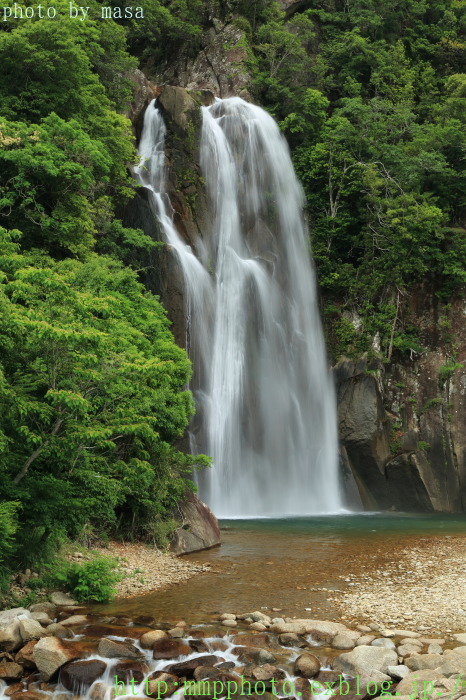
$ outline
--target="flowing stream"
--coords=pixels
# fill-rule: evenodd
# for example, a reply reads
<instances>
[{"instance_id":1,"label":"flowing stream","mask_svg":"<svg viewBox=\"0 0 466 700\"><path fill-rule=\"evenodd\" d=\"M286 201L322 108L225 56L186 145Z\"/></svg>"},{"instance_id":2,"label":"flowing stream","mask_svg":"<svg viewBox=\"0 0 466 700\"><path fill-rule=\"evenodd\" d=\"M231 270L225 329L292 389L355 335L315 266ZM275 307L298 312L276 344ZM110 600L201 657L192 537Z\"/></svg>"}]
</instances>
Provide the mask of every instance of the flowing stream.
<instances>
[{"instance_id":1,"label":"flowing stream","mask_svg":"<svg viewBox=\"0 0 466 700\"><path fill-rule=\"evenodd\" d=\"M308 234L303 216L303 194L294 172L287 145L274 121L265 111L238 98L229 98L204 108L201 144L201 169L206 184L211 225L203 241L197 241L195 251L183 241L173 225L171 207L165 192L164 123L155 101L147 108L140 145L141 161L136 173L140 182L152 192L152 206L167 241L179 260L185 283L190 355L194 366L193 390L199 414L191 429L192 451L210 454L214 466L200 476L200 494L219 517L270 517L337 512L341 507L338 469L335 391L329 375L317 303L315 278L308 247Z\"/></svg>"}]
</instances>

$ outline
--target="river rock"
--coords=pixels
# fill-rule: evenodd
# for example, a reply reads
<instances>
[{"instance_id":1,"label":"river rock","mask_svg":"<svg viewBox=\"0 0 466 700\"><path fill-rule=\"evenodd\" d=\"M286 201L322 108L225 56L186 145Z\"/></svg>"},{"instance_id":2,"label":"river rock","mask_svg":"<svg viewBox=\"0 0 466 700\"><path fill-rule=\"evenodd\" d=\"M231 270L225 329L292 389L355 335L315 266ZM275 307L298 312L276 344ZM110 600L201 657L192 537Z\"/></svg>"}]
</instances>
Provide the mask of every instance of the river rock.
<instances>
[{"instance_id":1,"label":"river rock","mask_svg":"<svg viewBox=\"0 0 466 700\"><path fill-rule=\"evenodd\" d=\"M297 657L294 663L294 674L308 679L312 678L318 674L320 670L320 662L318 658L312 654L304 653Z\"/></svg>"},{"instance_id":2,"label":"river rock","mask_svg":"<svg viewBox=\"0 0 466 700\"><path fill-rule=\"evenodd\" d=\"M89 700L105 700L106 694L108 689L106 683L100 682L96 682L92 687L89 693Z\"/></svg>"},{"instance_id":3,"label":"river rock","mask_svg":"<svg viewBox=\"0 0 466 700\"><path fill-rule=\"evenodd\" d=\"M419 690L423 688L423 682L433 682L445 679L439 672L429 669L425 669L417 672L414 672L407 675L400 682L397 686L397 696L412 696L415 692L417 698Z\"/></svg>"},{"instance_id":4,"label":"river rock","mask_svg":"<svg viewBox=\"0 0 466 700\"><path fill-rule=\"evenodd\" d=\"M63 626L73 626L71 625L81 626L86 625L89 621L88 616L84 615L73 615L62 620L61 620L60 624Z\"/></svg>"},{"instance_id":5,"label":"river rock","mask_svg":"<svg viewBox=\"0 0 466 700\"><path fill-rule=\"evenodd\" d=\"M361 632L355 631L346 630L337 633L333 639L332 646L336 649L344 650L347 649L353 649L355 646L357 641L361 636Z\"/></svg>"},{"instance_id":6,"label":"river rock","mask_svg":"<svg viewBox=\"0 0 466 700\"><path fill-rule=\"evenodd\" d=\"M365 646L358 646L351 651L335 658L333 665L334 669L355 676L361 675L370 676L374 670L386 674L389 665L396 665L399 660L395 651L383 647Z\"/></svg>"},{"instance_id":7,"label":"river rock","mask_svg":"<svg viewBox=\"0 0 466 700\"><path fill-rule=\"evenodd\" d=\"M301 648L307 646L307 644L304 639L293 633L286 633L279 635L278 639L281 645L284 646L297 647Z\"/></svg>"},{"instance_id":8,"label":"river rock","mask_svg":"<svg viewBox=\"0 0 466 700\"><path fill-rule=\"evenodd\" d=\"M38 641L33 650L33 660L37 667L43 680L49 680L58 669L66 663L79 657L81 653L78 647L66 643L54 637L44 637Z\"/></svg>"},{"instance_id":9,"label":"river rock","mask_svg":"<svg viewBox=\"0 0 466 700\"><path fill-rule=\"evenodd\" d=\"M419 647L419 645L411 644L403 644L405 645L400 645L397 649L399 656L405 657L418 653L422 647Z\"/></svg>"},{"instance_id":10,"label":"river rock","mask_svg":"<svg viewBox=\"0 0 466 700\"><path fill-rule=\"evenodd\" d=\"M363 634L356 642L356 646L365 645L370 645L372 641L376 638L375 635L369 634Z\"/></svg>"},{"instance_id":11,"label":"river rock","mask_svg":"<svg viewBox=\"0 0 466 700\"><path fill-rule=\"evenodd\" d=\"M232 613L224 613L219 617L220 621L221 621L229 619L234 620L236 619L236 615Z\"/></svg>"},{"instance_id":12,"label":"river rock","mask_svg":"<svg viewBox=\"0 0 466 700\"><path fill-rule=\"evenodd\" d=\"M76 694L81 692L91 686L93 682L102 676L107 667L105 662L97 659L89 660L75 661L63 667L60 672L60 680L66 689Z\"/></svg>"},{"instance_id":13,"label":"river rock","mask_svg":"<svg viewBox=\"0 0 466 700\"><path fill-rule=\"evenodd\" d=\"M169 665L166 669L166 671L179 677L193 678L194 670L200 666L211 666L220 661L220 658L214 655L207 655L198 657L174 664Z\"/></svg>"},{"instance_id":14,"label":"river rock","mask_svg":"<svg viewBox=\"0 0 466 700\"><path fill-rule=\"evenodd\" d=\"M273 654L264 649L256 649L252 647L236 647L232 649L232 653L237 654L239 663L262 665L267 663L271 664L275 664L277 660Z\"/></svg>"},{"instance_id":15,"label":"river rock","mask_svg":"<svg viewBox=\"0 0 466 700\"><path fill-rule=\"evenodd\" d=\"M69 639L73 637L72 631L63 626L61 623L53 623L46 628L48 633L58 638L63 639Z\"/></svg>"},{"instance_id":16,"label":"river rock","mask_svg":"<svg viewBox=\"0 0 466 700\"><path fill-rule=\"evenodd\" d=\"M135 683L138 684L142 682L145 676L149 671L149 667L145 662L130 660L123 660L114 665L111 669L111 676L113 679L116 675L119 681L123 681L127 685L131 683L131 679L134 679Z\"/></svg>"},{"instance_id":17,"label":"river rock","mask_svg":"<svg viewBox=\"0 0 466 700\"><path fill-rule=\"evenodd\" d=\"M153 644L157 641L161 639L167 639L168 637L167 632L158 629L147 632L141 636L139 642L142 648L147 649L152 648Z\"/></svg>"},{"instance_id":18,"label":"river rock","mask_svg":"<svg viewBox=\"0 0 466 700\"><path fill-rule=\"evenodd\" d=\"M205 642L201 639L196 639L192 640L191 638L188 643L191 649L196 652L203 653L208 652L209 648Z\"/></svg>"},{"instance_id":19,"label":"river rock","mask_svg":"<svg viewBox=\"0 0 466 700\"><path fill-rule=\"evenodd\" d=\"M326 642L331 643L338 632L348 631L347 627L340 623L329 622L309 619L299 619L294 621L278 625L274 625L269 629L277 634L292 633L300 635L309 634L317 641Z\"/></svg>"},{"instance_id":20,"label":"river rock","mask_svg":"<svg viewBox=\"0 0 466 700\"><path fill-rule=\"evenodd\" d=\"M387 638L379 638L373 640L370 645L373 646L379 647L383 647L387 649L395 649L395 644L391 639Z\"/></svg>"},{"instance_id":21,"label":"river rock","mask_svg":"<svg viewBox=\"0 0 466 700\"><path fill-rule=\"evenodd\" d=\"M17 618L22 615L29 619L30 613L26 608L15 608L13 609L8 609L0 612L0 651L16 651L23 643L23 641L20 630L20 620Z\"/></svg>"},{"instance_id":22,"label":"river rock","mask_svg":"<svg viewBox=\"0 0 466 700\"><path fill-rule=\"evenodd\" d=\"M249 625L249 627L250 629L261 632L267 630L267 626L260 622L254 622Z\"/></svg>"},{"instance_id":23,"label":"river rock","mask_svg":"<svg viewBox=\"0 0 466 700\"><path fill-rule=\"evenodd\" d=\"M269 681L272 679L281 679L285 678L285 672L274 665L270 664L265 664L261 666L254 667L251 672L251 677L258 681Z\"/></svg>"},{"instance_id":24,"label":"river rock","mask_svg":"<svg viewBox=\"0 0 466 700\"><path fill-rule=\"evenodd\" d=\"M161 638L155 641L152 646L153 652L153 658L157 660L160 659L173 659L183 655L189 655L191 652L191 648L184 641L171 639L167 637L165 640Z\"/></svg>"},{"instance_id":25,"label":"river rock","mask_svg":"<svg viewBox=\"0 0 466 700\"><path fill-rule=\"evenodd\" d=\"M427 653L430 654L439 654L439 655L443 654L443 647L436 643L432 643L428 645Z\"/></svg>"},{"instance_id":26,"label":"river rock","mask_svg":"<svg viewBox=\"0 0 466 700\"><path fill-rule=\"evenodd\" d=\"M31 617L34 621L35 620L45 627L53 623L53 619L51 619L47 613L43 612L31 612Z\"/></svg>"},{"instance_id":27,"label":"river rock","mask_svg":"<svg viewBox=\"0 0 466 700\"><path fill-rule=\"evenodd\" d=\"M48 601L43 602L34 604L29 607L30 612L33 613L42 612L46 614L53 620L56 616L57 610L57 606L52 603Z\"/></svg>"},{"instance_id":28,"label":"river rock","mask_svg":"<svg viewBox=\"0 0 466 700\"><path fill-rule=\"evenodd\" d=\"M459 633L457 634L453 634L453 638L462 643L462 644L466 644L466 633Z\"/></svg>"},{"instance_id":29,"label":"river rock","mask_svg":"<svg viewBox=\"0 0 466 700\"><path fill-rule=\"evenodd\" d=\"M99 642L98 649L98 653L102 656L108 658L120 658L139 659L143 658L143 654L131 643L112 640L104 638Z\"/></svg>"},{"instance_id":30,"label":"river rock","mask_svg":"<svg viewBox=\"0 0 466 700\"><path fill-rule=\"evenodd\" d=\"M392 631L394 636L398 636L399 637L415 639L416 638L418 638L422 635L418 632L410 631L408 630L396 629Z\"/></svg>"},{"instance_id":31,"label":"river rock","mask_svg":"<svg viewBox=\"0 0 466 700\"><path fill-rule=\"evenodd\" d=\"M72 597L68 594L60 591L56 591L51 593L50 598L53 605L61 607L64 606L72 606L77 605L77 601L71 598Z\"/></svg>"},{"instance_id":32,"label":"river rock","mask_svg":"<svg viewBox=\"0 0 466 700\"><path fill-rule=\"evenodd\" d=\"M387 671L388 675L389 675L396 680L400 680L406 677L411 672L409 668L405 665L398 665L388 666Z\"/></svg>"},{"instance_id":33,"label":"river rock","mask_svg":"<svg viewBox=\"0 0 466 700\"><path fill-rule=\"evenodd\" d=\"M33 669L36 667L33 657L33 652L34 648L37 643L37 640L31 640L15 654L15 661L22 665L26 668Z\"/></svg>"},{"instance_id":34,"label":"river rock","mask_svg":"<svg viewBox=\"0 0 466 700\"><path fill-rule=\"evenodd\" d=\"M409 669L413 671L417 671L427 669L436 669L443 664L444 657L438 654L423 654L415 653L410 656L406 659L404 663Z\"/></svg>"},{"instance_id":35,"label":"river rock","mask_svg":"<svg viewBox=\"0 0 466 700\"><path fill-rule=\"evenodd\" d=\"M49 634L42 626L38 621L28 618L20 616L19 618L20 626L20 632L23 642L27 642L34 639L39 639L46 636Z\"/></svg>"},{"instance_id":36,"label":"river rock","mask_svg":"<svg viewBox=\"0 0 466 700\"><path fill-rule=\"evenodd\" d=\"M226 619L221 622L222 626L229 627L234 628L232 627L237 627L238 624L236 620Z\"/></svg>"},{"instance_id":37,"label":"river rock","mask_svg":"<svg viewBox=\"0 0 466 700\"><path fill-rule=\"evenodd\" d=\"M178 689L178 677L172 674L162 671L158 671L150 675L148 681L145 685L144 691L146 695L159 699L171 696Z\"/></svg>"},{"instance_id":38,"label":"river rock","mask_svg":"<svg viewBox=\"0 0 466 700\"><path fill-rule=\"evenodd\" d=\"M7 680L16 680L20 679L23 674L23 667L19 664L15 662L7 661L0 661L0 679Z\"/></svg>"},{"instance_id":39,"label":"river rock","mask_svg":"<svg viewBox=\"0 0 466 700\"><path fill-rule=\"evenodd\" d=\"M270 647L273 642L268 634L258 633L260 634L237 634L232 637L232 644L239 646L266 647Z\"/></svg>"},{"instance_id":40,"label":"river rock","mask_svg":"<svg viewBox=\"0 0 466 700\"><path fill-rule=\"evenodd\" d=\"M424 645L423 641L420 639L402 638L398 646L403 646L408 645L417 646L421 649Z\"/></svg>"}]
</instances>

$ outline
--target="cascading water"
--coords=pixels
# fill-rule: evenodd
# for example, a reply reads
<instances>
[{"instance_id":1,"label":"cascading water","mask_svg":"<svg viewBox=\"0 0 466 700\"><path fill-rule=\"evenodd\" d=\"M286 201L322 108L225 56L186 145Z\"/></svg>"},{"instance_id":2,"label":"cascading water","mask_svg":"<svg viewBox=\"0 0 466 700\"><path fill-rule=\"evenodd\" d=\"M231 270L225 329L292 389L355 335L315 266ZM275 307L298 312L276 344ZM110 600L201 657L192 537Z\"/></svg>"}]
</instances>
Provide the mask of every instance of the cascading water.
<instances>
[{"instance_id":1,"label":"cascading water","mask_svg":"<svg viewBox=\"0 0 466 700\"><path fill-rule=\"evenodd\" d=\"M303 515L338 511L341 507L338 472L336 416L334 391L327 367L324 343L317 306L315 278L309 255L307 231L302 214L303 195L293 169L286 143L273 119L265 111L238 98L228 98L203 109L201 164L211 211L211 230L196 255L182 240L173 225L164 190L164 122L154 102L147 110L140 147L141 163L136 173L141 183L152 191L154 211L183 269L189 322L190 351L196 378L193 387L200 417L192 431L193 450L205 452L213 458L213 468L200 475L200 495L220 517Z\"/></svg>"}]
</instances>

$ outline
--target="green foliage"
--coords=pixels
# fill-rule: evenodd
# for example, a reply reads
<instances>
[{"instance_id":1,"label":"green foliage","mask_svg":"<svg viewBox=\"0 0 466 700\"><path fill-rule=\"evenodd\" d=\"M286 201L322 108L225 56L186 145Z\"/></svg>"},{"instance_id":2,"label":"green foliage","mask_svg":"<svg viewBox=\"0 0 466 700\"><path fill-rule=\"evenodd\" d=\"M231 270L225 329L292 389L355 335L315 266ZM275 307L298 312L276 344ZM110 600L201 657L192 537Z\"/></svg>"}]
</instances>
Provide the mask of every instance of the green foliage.
<instances>
[{"instance_id":1,"label":"green foliage","mask_svg":"<svg viewBox=\"0 0 466 700\"><path fill-rule=\"evenodd\" d=\"M443 403L443 399L439 397L435 397L426 401L420 412L422 414L424 413L435 406L444 404Z\"/></svg>"},{"instance_id":2,"label":"green foliage","mask_svg":"<svg viewBox=\"0 0 466 700\"><path fill-rule=\"evenodd\" d=\"M0 229L0 308L3 320L0 336L2 367L0 434L0 497L22 503L21 526L16 536L19 556L48 557L65 536L76 537L88 521L137 536L148 519L161 519L176 503L186 488L185 476L195 464L206 463L205 458L196 459L175 450L171 443L182 434L194 410L191 395L185 389L191 370L185 352L174 344L164 312L156 298L144 291L133 272L110 258L90 254L85 264L74 260L55 261L41 253L21 254L17 234Z\"/></svg>"},{"instance_id":3,"label":"green foliage","mask_svg":"<svg viewBox=\"0 0 466 700\"><path fill-rule=\"evenodd\" d=\"M115 585L122 578L117 572L117 561L111 557L99 556L82 564L66 562L61 564L55 573L53 582L69 590L79 602L106 602L115 595Z\"/></svg>"},{"instance_id":4,"label":"green foliage","mask_svg":"<svg viewBox=\"0 0 466 700\"><path fill-rule=\"evenodd\" d=\"M439 368L439 381L441 386L445 384L453 376L454 372L458 369L463 369L464 365L453 361L449 361L444 365Z\"/></svg>"},{"instance_id":5,"label":"green foliage","mask_svg":"<svg viewBox=\"0 0 466 700\"><path fill-rule=\"evenodd\" d=\"M417 449L420 450L427 451L431 449L431 447L430 443L423 441L418 441L417 445Z\"/></svg>"}]
</instances>

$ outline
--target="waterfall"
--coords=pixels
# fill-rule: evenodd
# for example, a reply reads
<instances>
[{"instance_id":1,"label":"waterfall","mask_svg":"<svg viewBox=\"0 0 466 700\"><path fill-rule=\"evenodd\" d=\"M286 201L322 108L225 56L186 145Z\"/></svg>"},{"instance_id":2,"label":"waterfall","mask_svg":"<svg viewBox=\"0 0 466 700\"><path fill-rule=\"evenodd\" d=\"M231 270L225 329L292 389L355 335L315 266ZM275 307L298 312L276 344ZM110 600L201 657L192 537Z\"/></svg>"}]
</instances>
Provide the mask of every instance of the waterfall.
<instances>
[{"instance_id":1,"label":"waterfall","mask_svg":"<svg viewBox=\"0 0 466 700\"><path fill-rule=\"evenodd\" d=\"M164 191L165 173L163 148L165 129L161 115L154 102L147 108L140 146L141 161L136 176L152 193L152 205L167 240L179 260L185 283L191 357L194 365L193 389L199 414L191 429L192 449L210 454L214 466L199 476L200 495L219 517L302 515L335 512L341 508L338 469L336 414L334 390L328 370L316 296L316 285L308 244L308 234L303 216L303 194L294 172L287 145L274 120L265 111L238 98L228 98L203 109L201 167L207 190L211 229L195 252L180 238L172 222L171 208Z\"/></svg>"}]
</instances>

